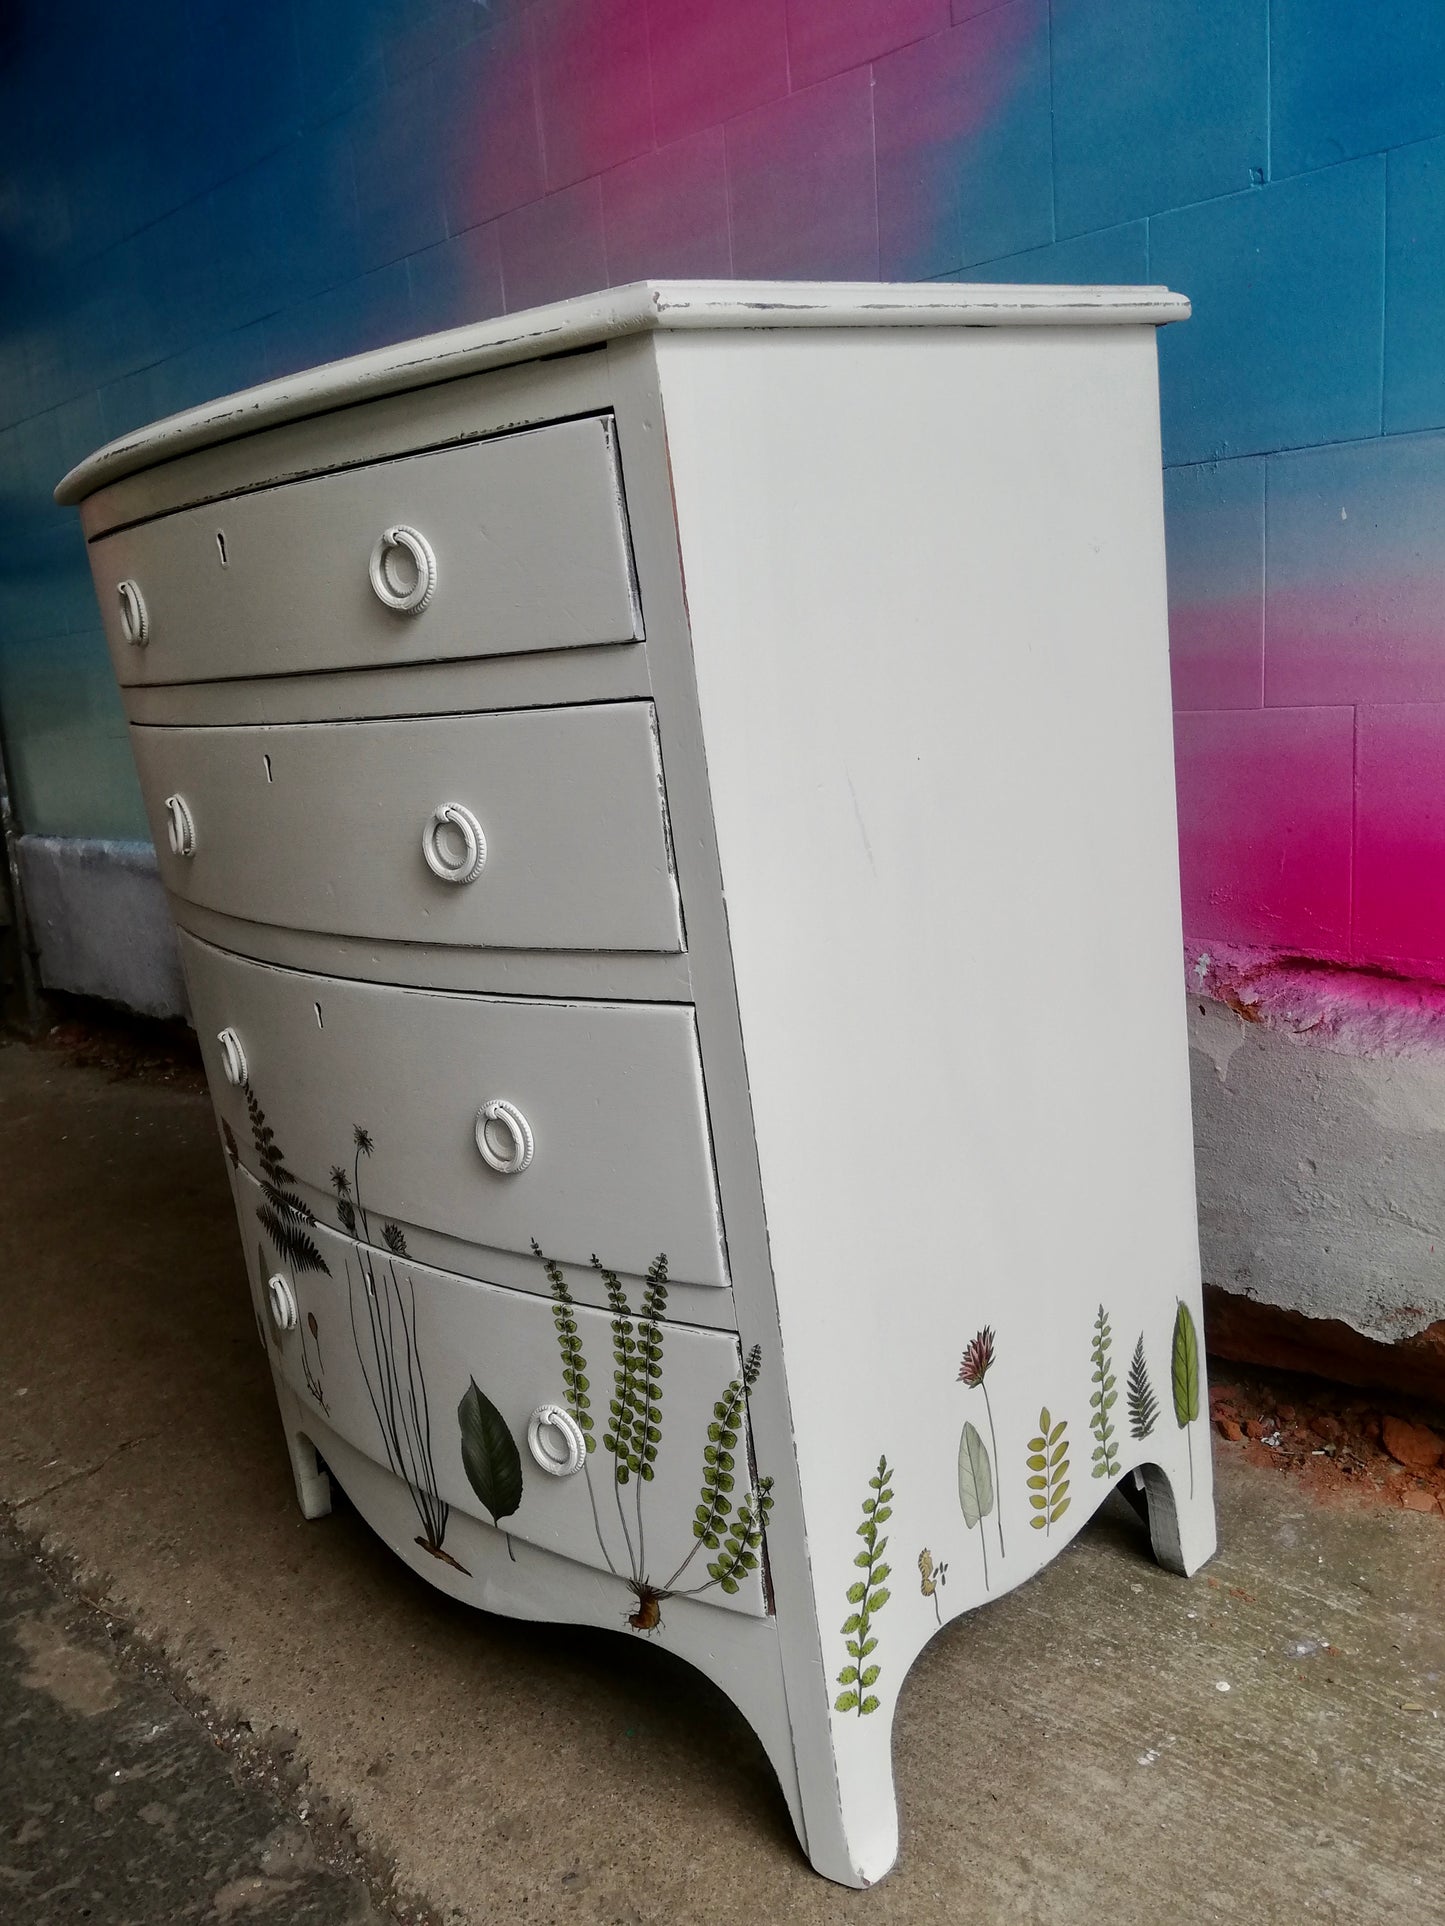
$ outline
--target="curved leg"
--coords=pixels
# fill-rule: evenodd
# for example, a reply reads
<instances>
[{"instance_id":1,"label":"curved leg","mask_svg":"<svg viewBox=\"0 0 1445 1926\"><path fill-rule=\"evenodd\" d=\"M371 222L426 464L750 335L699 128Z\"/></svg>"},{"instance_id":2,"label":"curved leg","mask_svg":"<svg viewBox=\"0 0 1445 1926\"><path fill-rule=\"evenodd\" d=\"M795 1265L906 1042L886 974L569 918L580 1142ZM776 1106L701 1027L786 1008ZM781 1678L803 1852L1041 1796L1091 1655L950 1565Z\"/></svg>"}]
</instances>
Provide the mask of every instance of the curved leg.
<instances>
[{"instance_id":1,"label":"curved leg","mask_svg":"<svg viewBox=\"0 0 1445 1926\"><path fill-rule=\"evenodd\" d=\"M805 1693L803 1703L791 1692L789 1705L798 1775L800 1842L813 1868L824 1877L851 1888L866 1888L884 1877L895 1863L900 1841L892 1756L892 1735L895 1701L891 1696L871 1716L834 1715L831 1696L837 1691L821 1679Z\"/></svg>"},{"instance_id":2,"label":"curved leg","mask_svg":"<svg viewBox=\"0 0 1445 1926\"><path fill-rule=\"evenodd\" d=\"M273 1377L299 1506L305 1519L312 1520L326 1516L332 1511L332 1495L330 1479L320 1464L308 1431L308 1418L300 1402L273 1370Z\"/></svg>"},{"instance_id":3,"label":"curved leg","mask_svg":"<svg viewBox=\"0 0 1445 1926\"><path fill-rule=\"evenodd\" d=\"M1137 1469L1143 1485L1152 1549L1157 1562L1167 1569L1189 1577L1211 1557L1218 1546L1211 1483L1207 1473L1196 1481L1192 1498L1187 1480L1155 1464L1144 1464Z\"/></svg>"}]
</instances>

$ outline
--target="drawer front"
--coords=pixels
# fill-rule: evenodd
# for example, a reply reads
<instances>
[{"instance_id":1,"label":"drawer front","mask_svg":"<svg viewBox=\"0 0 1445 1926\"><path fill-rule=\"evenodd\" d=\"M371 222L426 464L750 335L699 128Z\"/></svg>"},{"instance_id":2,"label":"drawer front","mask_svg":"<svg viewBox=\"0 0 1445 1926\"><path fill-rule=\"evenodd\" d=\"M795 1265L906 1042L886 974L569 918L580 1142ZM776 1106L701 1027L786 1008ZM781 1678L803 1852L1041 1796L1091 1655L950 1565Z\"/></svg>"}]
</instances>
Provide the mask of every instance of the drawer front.
<instances>
[{"instance_id":1,"label":"drawer front","mask_svg":"<svg viewBox=\"0 0 1445 1926\"><path fill-rule=\"evenodd\" d=\"M666 1322L629 1317L628 1343L646 1345L661 1373L646 1380L655 1396L635 1416L654 1431L647 1478L618 1479L619 1457L605 1442L619 1433L609 1410L618 1360L610 1315L579 1305L568 1309L538 1296L471 1281L416 1263L404 1252L374 1250L320 1223L307 1232L308 1249L277 1247L263 1191L240 1170L234 1180L238 1213L263 1333L291 1388L353 1446L406 1479L412 1489L418 1541L437 1558L450 1557L446 1527L453 1508L507 1532L520 1562L535 1544L656 1592L687 1593L758 1616L766 1611L760 1564L735 1572L735 1593L709 1576L722 1548L700 1545L692 1530L698 1505L713 1503L704 1456L718 1403L736 1412L728 1516L751 1491L741 1356L734 1336ZM550 1405L563 1411L593 1443L577 1469L567 1471L567 1430L550 1423L537 1447L563 1470L545 1470L528 1441L532 1417ZM641 1589L619 1597L622 1615L642 1608ZM630 1313L644 1309L642 1288L629 1292ZM280 1275L285 1288L267 1292L269 1278Z\"/></svg>"},{"instance_id":2,"label":"drawer front","mask_svg":"<svg viewBox=\"0 0 1445 1926\"><path fill-rule=\"evenodd\" d=\"M233 497L117 532L91 544L91 566L117 676L122 685L181 682L395 664L634 640L640 635L611 418L590 418L423 455L401 458ZM391 544L373 572L373 552L387 531L399 528L420 535L434 560L434 585L423 606L408 611L389 605L415 588L417 562L403 544Z\"/></svg>"},{"instance_id":3,"label":"drawer front","mask_svg":"<svg viewBox=\"0 0 1445 1926\"><path fill-rule=\"evenodd\" d=\"M636 702L455 717L278 727L132 728L132 739L164 883L186 901L253 921L332 934L432 943L536 949L679 951L683 941L650 704ZM180 798L182 833L173 824L171 798Z\"/></svg>"},{"instance_id":4,"label":"drawer front","mask_svg":"<svg viewBox=\"0 0 1445 1926\"><path fill-rule=\"evenodd\" d=\"M548 1001L424 992L284 970L240 959L183 934L181 945L194 1014L218 1112L235 1138L243 1164L258 1175L269 1143L310 1208L336 1222L333 1174L345 1179L375 1241L386 1221L441 1234L471 1248L472 1260L452 1267L485 1273L486 1251L529 1252L534 1238L558 1260L587 1266L593 1253L615 1271L639 1277L662 1251L679 1286L727 1284L694 1019L687 1006ZM238 1039L248 1088L228 1083L223 1029ZM510 1108L483 1119L482 1107L499 1102Z\"/></svg>"}]
</instances>

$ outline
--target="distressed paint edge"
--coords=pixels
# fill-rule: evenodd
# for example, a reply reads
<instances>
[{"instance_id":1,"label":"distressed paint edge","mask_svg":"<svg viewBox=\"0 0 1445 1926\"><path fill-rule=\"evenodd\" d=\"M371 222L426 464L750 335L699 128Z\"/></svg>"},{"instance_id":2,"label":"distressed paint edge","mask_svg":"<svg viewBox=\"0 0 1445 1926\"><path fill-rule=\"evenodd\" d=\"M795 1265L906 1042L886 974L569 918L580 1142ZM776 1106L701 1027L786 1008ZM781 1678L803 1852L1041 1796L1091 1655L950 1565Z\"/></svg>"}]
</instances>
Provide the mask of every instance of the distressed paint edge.
<instances>
[{"instance_id":1,"label":"distressed paint edge","mask_svg":"<svg viewBox=\"0 0 1445 1926\"><path fill-rule=\"evenodd\" d=\"M641 282L377 349L209 402L114 440L71 469L53 490L58 505L73 506L103 485L203 446L234 439L310 414L508 364L598 346L613 338L666 328L855 328L875 326L1158 325L1189 318L1189 299L1161 287L1085 287L929 283Z\"/></svg>"}]
</instances>

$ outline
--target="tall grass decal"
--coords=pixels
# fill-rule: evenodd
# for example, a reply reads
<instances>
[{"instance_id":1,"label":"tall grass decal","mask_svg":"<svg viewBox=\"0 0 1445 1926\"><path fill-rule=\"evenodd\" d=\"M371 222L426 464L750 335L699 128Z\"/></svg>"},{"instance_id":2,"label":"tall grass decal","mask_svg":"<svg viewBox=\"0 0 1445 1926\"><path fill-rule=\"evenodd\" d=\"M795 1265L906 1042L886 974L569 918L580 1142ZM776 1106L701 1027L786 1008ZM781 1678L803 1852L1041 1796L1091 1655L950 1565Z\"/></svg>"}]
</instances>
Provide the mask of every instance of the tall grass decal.
<instances>
[{"instance_id":1,"label":"tall grass decal","mask_svg":"<svg viewBox=\"0 0 1445 1926\"><path fill-rule=\"evenodd\" d=\"M1174 1324L1171 1351L1171 1384L1176 1421L1186 1434L1190 1479L1190 1496L1194 1496L1195 1480L1191 1427L1200 1414L1200 1374L1198 1336L1192 1315L1183 1301L1179 1299Z\"/></svg>"},{"instance_id":2,"label":"tall grass decal","mask_svg":"<svg viewBox=\"0 0 1445 1926\"><path fill-rule=\"evenodd\" d=\"M415 1283L408 1272L399 1278L394 1258L407 1256L405 1236L396 1224L383 1224L383 1241L390 1258L381 1264L370 1245L371 1223L361 1198L361 1161L372 1156L373 1139L360 1125L353 1132L354 1160L352 1177L338 1167L332 1172L340 1222L355 1239L358 1224L367 1241L355 1243L360 1285L347 1258L348 1300L354 1345L390 1469L406 1483L422 1529L414 1541L432 1556L465 1574L466 1569L443 1548L451 1508L440 1498L433 1454L429 1396L419 1347Z\"/></svg>"},{"instance_id":3,"label":"tall grass decal","mask_svg":"<svg viewBox=\"0 0 1445 1926\"><path fill-rule=\"evenodd\" d=\"M854 1563L864 1574L849 1587L846 1598L851 1609L842 1626L848 1659L835 1681L844 1688L834 1700L834 1711L866 1716L879 1708L880 1700L870 1690L880 1676L880 1664L867 1662L879 1643L872 1629L873 1620L891 1597L885 1583L891 1569L882 1558L888 1539L878 1529L891 1516L892 1472L884 1456L880 1456L876 1473L869 1481L870 1496L862 1502L862 1520L856 1532L864 1541L863 1549L855 1555Z\"/></svg>"},{"instance_id":4,"label":"tall grass decal","mask_svg":"<svg viewBox=\"0 0 1445 1926\"><path fill-rule=\"evenodd\" d=\"M1032 1511L1030 1527L1049 1533L1070 1506L1067 1420L1054 1421L1046 1406L1040 1412L1038 1434L1029 1441L1027 1454L1029 1500Z\"/></svg>"},{"instance_id":5,"label":"tall grass decal","mask_svg":"<svg viewBox=\"0 0 1445 1926\"><path fill-rule=\"evenodd\" d=\"M1121 1468L1118 1454L1116 1429L1110 1413L1117 1402L1116 1380L1112 1367L1112 1332L1105 1308L1101 1303L1095 1320L1091 1353L1093 1365L1090 1426L1096 1440L1092 1455L1092 1477L1097 1478L1117 1478Z\"/></svg>"},{"instance_id":6,"label":"tall grass decal","mask_svg":"<svg viewBox=\"0 0 1445 1926\"><path fill-rule=\"evenodd\" d=\"M1143 1332L1136 1344L1127 1379L1127 1397L1131 1435L1135 1440L1142 1441L1152 1435L1158 1420L1158 1404L1149 1375L1145 1353Z\"/></svg>"},{"instance_id":7,"label":"tall grass decal","mask_svg":"<svg viewBox=\"0 0 1445 1926\"><path fill-rule=\"evenodd\" d=\"M595 1534L608 1570L628 1584L637 1605L626 1621L633 1629L648 1632L661 1628L661 1607L671 1597L697 1597L714 1588L733 1595L759 1566L772 1497L771 1478L748 1479L737 1497L740 1462L746 1476L747 1395L761 1372L761 1349L755 1346L714 1405L702 1454L699 1500L692 1525L692 1541L667 1579L658 1579L648 1539L646 1489L654 1480L664 1440L663 1390L668 1272L666 1255L659 1254L648 1268L640 1311L634 1313L621 1279L594 1254L592 1264L603 1285L611 1315L613 1378L602 1445L612 1464L601 1480L610 1487L624 1553L620 1565L604 1535L592 1462L598 1441L591 1406L591 1382L573 1296L562 1270L533 1239L532 1250L544 1267L552 1297L566 1405L585 1437L584 1467ZM681 1582L704 1552L714 1553L690 1584Z\"/></svg>"}]
</instances>

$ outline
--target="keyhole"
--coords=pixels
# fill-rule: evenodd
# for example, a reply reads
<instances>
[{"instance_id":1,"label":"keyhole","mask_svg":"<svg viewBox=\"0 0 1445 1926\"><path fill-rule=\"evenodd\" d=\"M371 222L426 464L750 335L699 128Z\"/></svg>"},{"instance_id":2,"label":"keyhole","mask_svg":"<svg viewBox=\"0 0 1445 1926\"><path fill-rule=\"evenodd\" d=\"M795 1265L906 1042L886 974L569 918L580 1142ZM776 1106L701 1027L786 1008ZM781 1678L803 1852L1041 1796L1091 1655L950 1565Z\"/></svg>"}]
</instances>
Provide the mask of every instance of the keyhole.
<instances>
[{"instance_id":1,"label":"keyhole","mask_svg":"<svg viewBox=\"0 0 1445 1926\"><path fill-rule=\"evenodd\" d=\"M314 1006L317 1023L319 1029L324 1028L321 1006L317 1001Z\"/></svg>"},{"instance_id":2,"label":"keyhole","mask_svg":"<svg viewBox=\"0 0 1445 1926\"><path fill-rule=\"evenodd\" d=\"M263 762L265 767L268 784L273 783L273 777L271 759L268 754L263 753Z\"/></svg>"},{"instance_id":3,"label":"keyhole","mask_svg":"<svg viewBox=\"0 0 1445 1926\"><path fill-rule=\"evenodd\" d=\"M228 567L228 560L225 536L223 531L218 530L216 534L216 540L219 553L220 563L223 568Z\"/></svg>"}]
</instances>

